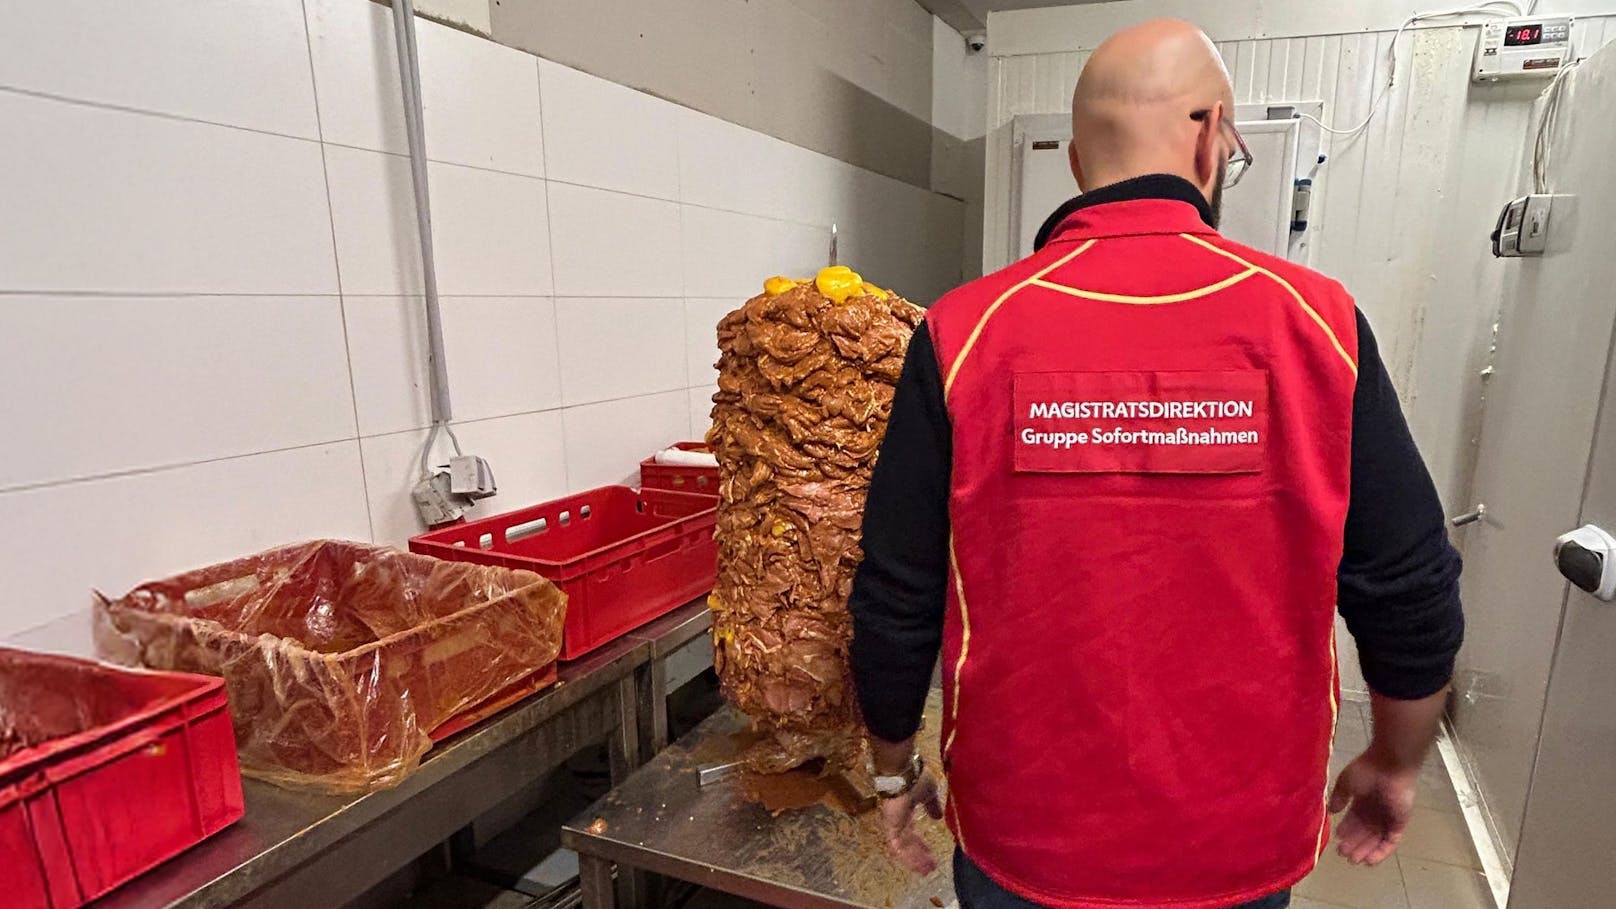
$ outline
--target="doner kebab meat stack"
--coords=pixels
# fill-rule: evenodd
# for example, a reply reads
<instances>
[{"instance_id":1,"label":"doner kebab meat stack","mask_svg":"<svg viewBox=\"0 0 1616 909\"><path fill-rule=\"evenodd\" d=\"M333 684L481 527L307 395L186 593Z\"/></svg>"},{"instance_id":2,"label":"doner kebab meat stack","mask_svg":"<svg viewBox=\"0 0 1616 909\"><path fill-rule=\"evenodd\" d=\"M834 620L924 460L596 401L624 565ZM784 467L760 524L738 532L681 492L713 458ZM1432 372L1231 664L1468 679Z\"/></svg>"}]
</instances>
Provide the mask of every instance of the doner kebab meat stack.
<instances>
[{"instance_id":1,"label":"doner kebab meat stack","mask_svg":"<svg viewBox=\"0 0 1616 909\"><path fill-rule=\"evenodd\" d=\"M909 339L924 312L898 295L865 282L847 267L831 267L811 279L770 278L763 292L726 317L718 326L719 382L708 440L720 464L719 569L713 597L715 659L727 697L751 717L762 738L745 758L753 770L776 773L821 758L831 767L849 767L862 749L857 709L846 667L852 628L846 604L861 555L860 534L865 499Z\"/></svg>"}]
</instances>

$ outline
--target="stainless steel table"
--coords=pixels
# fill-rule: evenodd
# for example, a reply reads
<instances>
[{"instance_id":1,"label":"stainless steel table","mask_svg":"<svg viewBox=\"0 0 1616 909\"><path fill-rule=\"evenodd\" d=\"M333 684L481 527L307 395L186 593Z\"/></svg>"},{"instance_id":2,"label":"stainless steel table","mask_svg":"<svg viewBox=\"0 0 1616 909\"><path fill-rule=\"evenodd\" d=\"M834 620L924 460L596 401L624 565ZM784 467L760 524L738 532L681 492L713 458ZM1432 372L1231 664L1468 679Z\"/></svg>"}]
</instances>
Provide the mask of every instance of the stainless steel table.
<instances>
[{"instance_id":1,"label":"stainless steel table","mask_svg":"<svg viewBox=\"0 0 1616 909\"><path fill-rule=\"evenodd\" d=\"M939 857L941 869L922 879L894 866L886 855L877 812L855 816L821 803L775 815L743 798L744 781L737 776L703 787L698 784L699 768L732 757L748 721L733 709L725 709L656 757L563 830L563 843L579 853L585 909L609 909L615 905L613 875L649 871L788 909L934 909L954 902L949 861L952 845L946 826L926 819L921 827ZM920 746L930 761L936 759L936 723L930 723ZM935 693L928 715L938 716L939 698Z\"/></svg>"},{"instance_id":2,"label":"stainless steel table","mask_svg":"<svg viewBox=\"0 0 1616 909\"><path fill-rule=\"evenodd\" d=\"M479 816L591 743L609 742L614 784L643 762L640 728L666 729L665 699L651 700L659 661L697 640L711 624L704 601L690 604L574 663L563 665L558 683L435 747L417 771L395 788L356 797L329 796L283 789L253 780L245 780L246 816L237 824L95 903L96 909L337 906L357 896L449 838ZM15 637L8 643L36 649L93 657L87 612Z\"/></svg>"}]
</instances>

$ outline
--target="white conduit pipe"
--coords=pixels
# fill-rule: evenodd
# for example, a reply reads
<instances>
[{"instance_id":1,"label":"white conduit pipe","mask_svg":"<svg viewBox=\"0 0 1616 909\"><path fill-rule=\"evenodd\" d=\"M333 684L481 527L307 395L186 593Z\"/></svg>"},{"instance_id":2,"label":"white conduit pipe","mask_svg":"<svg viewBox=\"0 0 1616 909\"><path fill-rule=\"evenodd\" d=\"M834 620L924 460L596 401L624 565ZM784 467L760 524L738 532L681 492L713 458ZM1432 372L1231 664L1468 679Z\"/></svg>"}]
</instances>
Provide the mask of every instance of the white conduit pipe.
<instances>
[{"instance_id":1,"label":"white conduit pipe","mask_svg":"<svg viewBox=\"0 0 1616 909\"><path fill-rule=\"evenodd\" d=\"M418 232L420 242L429 354L430 403L433 426L422 452L422 473L428 475L427 460L440 428L446 428L452 416L436 274L430 209L427 164L422 116L418 52L416 43L413 0L394 0L393 17Z\"/></svg>"}]
</instances>

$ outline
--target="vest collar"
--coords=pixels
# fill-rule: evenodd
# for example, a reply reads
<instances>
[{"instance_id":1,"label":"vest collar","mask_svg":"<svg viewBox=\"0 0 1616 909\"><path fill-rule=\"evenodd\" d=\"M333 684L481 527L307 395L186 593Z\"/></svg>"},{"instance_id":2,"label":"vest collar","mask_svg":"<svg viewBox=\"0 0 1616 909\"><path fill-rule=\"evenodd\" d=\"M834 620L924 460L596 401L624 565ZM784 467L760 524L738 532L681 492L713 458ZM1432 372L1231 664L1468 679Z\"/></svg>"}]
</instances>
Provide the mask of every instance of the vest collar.
<instances>
[{"instance_id":1,"label":"vest collar","mask_svg":"<svg viewBox=\"0 0 1616 909\"><path fill-rule=\"evenodd\" d=\"M1188 181L1173 175L1155 174L1130 179L1079 195L1058 208L1044 223L1038 233L1034 248L1041 249L1048 243L1112 236L1185 233L1214 234L1211 208L1202 194Z\"/></svg>"}]
</instances>

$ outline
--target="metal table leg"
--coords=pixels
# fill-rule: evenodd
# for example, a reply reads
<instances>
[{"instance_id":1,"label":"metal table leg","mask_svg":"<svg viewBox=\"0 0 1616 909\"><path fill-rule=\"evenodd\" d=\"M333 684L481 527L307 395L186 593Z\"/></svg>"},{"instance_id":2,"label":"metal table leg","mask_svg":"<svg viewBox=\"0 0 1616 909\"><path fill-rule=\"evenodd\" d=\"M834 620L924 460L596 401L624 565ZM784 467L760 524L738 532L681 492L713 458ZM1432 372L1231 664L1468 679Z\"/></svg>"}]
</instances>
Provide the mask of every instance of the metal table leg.
<instances>
[{"instance_id":1,"label":"metal table leg","mask_svg":"<svg viewBox=\"0 0 1616 909\"><path fill-rule=\"evenodd\" d=\"M636 671L616 683L613 699L616 718L608 746L612 783L614 787L620 784L635 770L642 766L647 759L641 737L641 718ZM648 891L647 877L643 872L630 869L619 869L615 882L616 894L615 904L630 909L639 909L644 905L643 897ZM608 862L606 874L610 886L611 868ZM581 875L588 879L581 866Z\"/></svg>"},{"instance_id":2,"label":"metal table leg","mask_svg":"<svg viewBox=\"0 0 1616 909\"><path fill-rule=\"evenodd\" d=\"M669 734L667 704L667 669L665 659L654 659L638 669L636 673L637 703L640 723L639 731L644 758L648 760L667 747L669 743Z\"/></svg>"},{"instance_id":3,"label":"metal table leg","mask_svg":"<svg viewBox=\"0 0 1616 909\"><path fill-rule=\"evenodd\" d=\"M585 853L579 853L579 867L583 909L616 909L617 903L613 882L613 863L603 858Z\"/></svg>"},{"instance_id":4,"label":"metal table leg","mask_svg":"<svg viewBox=\"0 0 1616 909\"><path fill-rule=\"evenodd\" d=\"M643 765L644 759L641 743L639 714L636 697L637 687L634 674L630 674L616 683L613 698L613 707L616 714L614 727L608 743L611 779L613 786L620 784L632 771Z\"/></svg>"}]
</instances>

